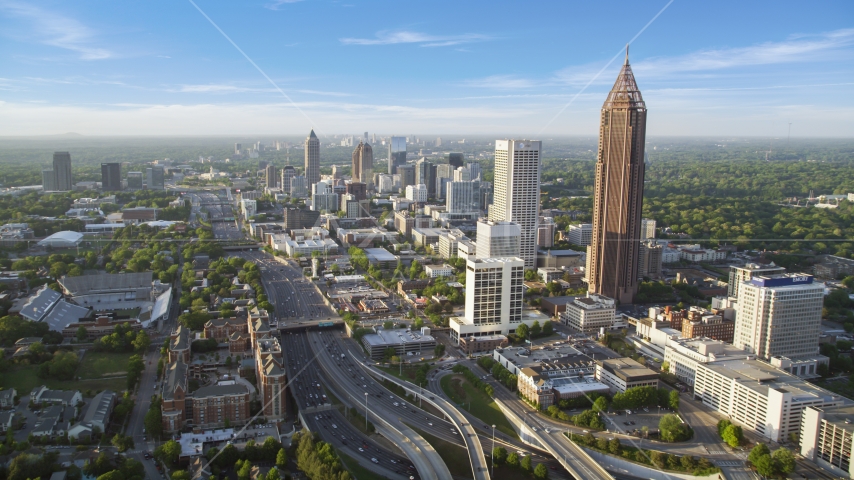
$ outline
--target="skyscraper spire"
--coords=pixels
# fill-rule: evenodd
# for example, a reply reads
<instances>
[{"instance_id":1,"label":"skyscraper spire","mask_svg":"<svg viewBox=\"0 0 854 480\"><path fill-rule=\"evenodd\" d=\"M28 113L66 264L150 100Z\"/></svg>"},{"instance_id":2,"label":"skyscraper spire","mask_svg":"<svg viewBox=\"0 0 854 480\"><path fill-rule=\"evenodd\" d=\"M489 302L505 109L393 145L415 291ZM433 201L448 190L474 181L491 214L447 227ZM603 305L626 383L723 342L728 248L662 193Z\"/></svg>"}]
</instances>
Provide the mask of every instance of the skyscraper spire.
<instances>
[{"instance_id":1,"label":"skyscraper spire","mask_svg":"<svg viewBox=\"0 0 854 480\"><path fill-rule=\"evenodd\" d=\"M626 59L617 78L602 107L600 123L600 137L594 191L593 228L592 241L588 251L587 274L590 292L610 297L621 303L631 303L638 290L638 269L640 229L645 169L645 149L646 108L628 61L628 48L627 44Z\"/></svg>"}]
</instances>

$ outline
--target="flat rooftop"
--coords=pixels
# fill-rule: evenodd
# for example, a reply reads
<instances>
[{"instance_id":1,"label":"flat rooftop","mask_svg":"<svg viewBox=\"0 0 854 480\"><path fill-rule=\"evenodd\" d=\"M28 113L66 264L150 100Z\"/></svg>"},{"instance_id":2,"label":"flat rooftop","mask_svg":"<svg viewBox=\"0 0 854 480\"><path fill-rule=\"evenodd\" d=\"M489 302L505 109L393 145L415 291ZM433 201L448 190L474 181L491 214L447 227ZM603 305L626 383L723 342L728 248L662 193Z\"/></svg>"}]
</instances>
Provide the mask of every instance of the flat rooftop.
<instances>
[{"instance_id":1,"label":"flat rooftop","mask_svg":"<svg viewBox=\"0 0 854 480\"><path fill-rule=\"evenodd\" d=\"M627 357L622 358L610 359L596 361L608 372L631 381L643 379L645 377L653 378L659 376L658 373L642 365L636 361Z\"/></svg>"},{"instance_id":2,"label":"flat rooftop","mask_svg":"<svg viewBox=\"0 0 854 480\"><path fill-rule=\"evenodd\" d=\"M388 251L382 248L366 248L365 251L367 256L377 261L396 261L397 257Z\"/></svg>"},{"instance_id":3,"label":"flat rooftop","mask_svg":"<svg viewBox=\"0 0 854 480\"><path fill-rule=\"evenodd\" d=\"M802 379L778 369L768 363L743 357L741 358L729 358L711 365L706 365L707 368L727 378L733 379L742 385L762 395L767 395L769 389L791 393L796 397L813 398L841 399L848 404L852 401L809 383Z\"/></svg>"},{"instance_id":4,"label":"flat rooftop","mask_svg":"<svg viewBox=\"0 0 854 480\"><path fill-rule=\"evenodd\" d=\"M582 353L564 342L554 342L561 345L550 344L543 347L537 347L532 351L524 347L511 347L498 349L499 353L519 368L533 367L538 366L544 362L553 363L560 363L562 358L566 361L576 358Z\"/></svg>"},{"instance_id":5,"label":"flat rooftop","mask_svg":"<svg viewBox=\"0 0 854 480\"><path fill-rule=\"evenodd\" d=\"M848 405L833 407L823 407L819 408L824 412L824 419L829 423L835 424L849 431L854 430L854 404Z\"/></svg>"},{"instance_id":6,"label":"flat rooftop","mask_svg":"<svg viewBox=\"0 0 854 480\"><path fill-rule=\"evenodd\" d=\"M561 394L583 393L603 390L610 388L605 385L597 381L591 376L580 377L576 376L568 376L557 378L551 378L552 387Z\"/></svg>"},{"instance_id":7,"label":"flat rooftop","mask_svg":"<svg viewBox=\"0 0 854 480\"><path fill-rule=\"evenodd\" d=\"M373 334L368 334L363 337L363 341L367 342L372 346L381 346L386 345L390 346L408 343L414 343L435 342L435 339L430 335L423 335L419 332L411 331L408 332L404 329L393 329L389 330L383 329L378 329L377 333Z\"/></svg>"}]
</instances>

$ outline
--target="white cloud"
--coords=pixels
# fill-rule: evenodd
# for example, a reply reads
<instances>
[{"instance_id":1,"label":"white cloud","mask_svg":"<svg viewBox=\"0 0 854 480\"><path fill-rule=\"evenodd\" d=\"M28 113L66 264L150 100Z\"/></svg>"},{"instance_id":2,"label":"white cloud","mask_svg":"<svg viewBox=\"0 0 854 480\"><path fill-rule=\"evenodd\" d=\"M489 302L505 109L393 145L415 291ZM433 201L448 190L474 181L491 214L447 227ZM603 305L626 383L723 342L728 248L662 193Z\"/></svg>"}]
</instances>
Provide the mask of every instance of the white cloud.
<instances>
[{"instance_id":1,"label":"white cloud","mask_svg":"<svg viewBox=\"0 0 854 480\"><path fill-rule=\"evenodd\" d=\"M297 92L302 93L314 95L326 96L341 97L345 97L354 96L352 94L341 92L323 91L311 90L297 90Z\"/></svg>"},{"instance_id":2,"label":"white cloud","mask_svg":"<svg viewBox=\"0 0 854 480\"><path fill-rule=\"evenodd\" d=\"M284 5L302 2L304 0L276 0L272 2L265 5L264 7L271 10L279 10Z\"/></svg>"},{"instance_id":3,"label":"white cloud","mask_svg":"<svg viewBox=\"0 0 854 480\"><path fill-rule=\"evenodd\" d=\"M794 35L781 42L768 42L746 47L702 50L681 56L653 58L636 63L632 67L635 72L649 77L656 76L667 76L675 73L713 71L742 67L799 62L809 62L829 60L838 57L839 50L854 45L854 29L844 29L812 35Z\"/></svg>"},{"instance_id":4,"label":"white cloud","mask_svg":"<svg viewBox=\"0 0 854 480\"><path fill-rule=\"evenodd\" d=\"M532 79L520 77L515 75L494 75L478 79L471 79L461 82L460 85L465 87L498 89L499 90L525 89L543 86L543 82Z\"/></svg>"},{"instance_id":5,"label":"white cloud","mask_svg":"<svg viewBox=\"0 0 854 480\"><path fill-rule=\"evenodd\" d=\"M381 45L404 44L418 44L423 47L442 47L489 40L491 37L480 34L467 34L447 36L433 35L418 32L406 31L381 31L376 34L375 38L343 38L339 39L342 44L347 45Z\"/></svg>"},{"instance_id":6,"label":"white cloud","mask_svg":"<svg viewBox=\"0 0 854 480\"><path fill-rule=\"evenodd\" d=\"M95 33L88 27L76 20L51 11L39 8L31 5L13 2L1 2L0 11L4 11L10 16L24 19L29 22L29 30L39 43L76 52L81 60L100 60L114 57L114 53L104 48L93 46L92 44Z\"/></svg>"},{"instance_id":7,"label":"white cloud","mask_svg":"<svg viewBox=\"0 0 854 480\"><path fill-rule=\"evenodd\" d=\"M718 49L706 49L679 56L649 58L632 63L632 68L639 80L668 80L678 73L683 80L688 75L718 75L728 70L762 65L841 60L841 51L854 45L854 29L843 29L834 31L808 35L801 34L793 35L783 42L766 42L752 46ZM477 79L464 80L461 85L480 88L505 89L528 89L545 87L576 86L586 85L601 69L605 61L564 67L550 76L542 78L529 78L499 74ZM618 63L594 81L592 85L611 85L620 67ZM851 59L850 51L843 57Z\"/></svg>"},{"instance_id":8,"label":"white cloud","mask_svg":"<svg viewBox=\"0 0 854 480\"><path fill-rule=\"evenodd\" d=\"M226 84L199 84L195 85L182 85L176 90L169 90L184 93L212 93L216 94L221 93L235 93L258 92L267 93L272 92L276 92L277 90L273 88L262 88L244 87Z\"/></svg>"}]
</instances>

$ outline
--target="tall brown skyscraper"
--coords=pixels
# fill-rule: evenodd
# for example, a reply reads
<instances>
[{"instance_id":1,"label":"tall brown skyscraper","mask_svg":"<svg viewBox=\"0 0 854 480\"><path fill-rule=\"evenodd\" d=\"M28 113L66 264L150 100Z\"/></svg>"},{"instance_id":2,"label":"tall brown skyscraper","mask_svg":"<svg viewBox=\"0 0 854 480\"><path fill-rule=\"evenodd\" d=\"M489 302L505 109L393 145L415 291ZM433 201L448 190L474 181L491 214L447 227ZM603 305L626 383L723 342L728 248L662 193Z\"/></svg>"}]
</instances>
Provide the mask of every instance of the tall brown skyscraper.
<instances>
[{"instance_id":1,"label":"tall brown skyscraper","mask_svg":"<svg viewBox=\"0 0 854 480\"><path fill-rule=\"evenodd\" d=\"M372 147L366 143L361 142L354 151L352 157L352 168L351 175L352 181L367 184L368 190L372 190L373 176L373 164Z\"/></svg>"},{"instance_id":2,"label":"tall brown skyscraper","mask_svg":"<svg viewBox=\"0 0 854 480\"><path fill-rule=\"evenodd\" d=\"M627 48L625 63L601 110L599 147L595 181L592 242L588 249L588 273L589 292L609 296L622 303L632 303L638 287L638 261L644 181L644 160L646 117L647 111L629 64Z\"/></svg>"}]
</instances>

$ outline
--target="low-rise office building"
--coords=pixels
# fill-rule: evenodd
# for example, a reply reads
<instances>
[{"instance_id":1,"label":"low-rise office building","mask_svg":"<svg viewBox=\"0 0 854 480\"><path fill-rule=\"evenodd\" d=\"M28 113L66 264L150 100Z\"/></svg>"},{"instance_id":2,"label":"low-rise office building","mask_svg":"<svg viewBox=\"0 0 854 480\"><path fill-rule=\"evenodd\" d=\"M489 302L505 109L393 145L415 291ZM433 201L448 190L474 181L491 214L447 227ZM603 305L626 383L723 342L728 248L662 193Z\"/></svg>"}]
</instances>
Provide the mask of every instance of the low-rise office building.
<instances>
[{"instance_id":1,"label":"low-rise office building","mask_svg":"<svg viewBox=\"0 0 854 480\"><path fill-rule=\"evenodd\" d=\"M468 355L476 355L486 353L490 354L497 348L505 348L508 344L508 339L505 335L495 334L497 335L461 337L459 343L459 347Z\"/></svg>"},{"instance_id":2,"label":"low-rise office building","mask_svg":"<svg viewBox=\"0 0 854 480\"><path fill-rule=\"evenodd\" d=\"M597 380L594 375L595 369L593 362L585 355L573 355L539 362L534 365L527 366L518 370L517 379L517 386L521 395L529 401L534 402L541 409L546 409L562 400L584 396L588 396L594 393L606 394L611 390L608 386Z\"/></svg>"},{"instance_id":3,"label":"low-rise office building","mask_svg":"<svg viewBox=\"0 0 854 480\"><path fill-rule=\"evenodd\" d=\"M630 358L619 358L615 359L596 360L596 379L609 387L611 393L621 393L630 388L641 387L658 387L660 375L656 372L642 365L636 361Z\"/></svg>"},{"instance_id":4,"label":"low-rise office building","mask_svg":"<svg viewBox=\"0 0 854 480\"><path fill-rule=\"evenodd\" d=\"M559 315L562 322L574 330L580 332L587 334L597 334L601 328L609 329L615 324L615 317L616 305L614 300L608 297L588 293L585 297L576 297L572 303L568 303L564 312Z\"/></svg>"},{"instance_id":5,"label":"low-rise office building","mask_svg":"<svg viewBox=\"0 0 854 480\"><path fill-rule=\"evenodd\" d=\"M431 352L436 345L435 338L430 335L408 330L400 329L389 330L378 328L374 334L367 334L362 337L362 343L370 355L372 359L379 360L383 358L387 349L392 348L397 356L402 358L408 355L422 355L427 352Z\"/></svg>"},{"instance_id":6,"label":"low-rise office building","mask_svg":"<svg viewBox=\"0 0 854 480\"><path fill-rule=\"evenodd\" d=\"M424 267L425 274L431 278L445 277L449 277L453 275L454 269L449 265L428 265Z\"/></svg>"}]
</instances>

